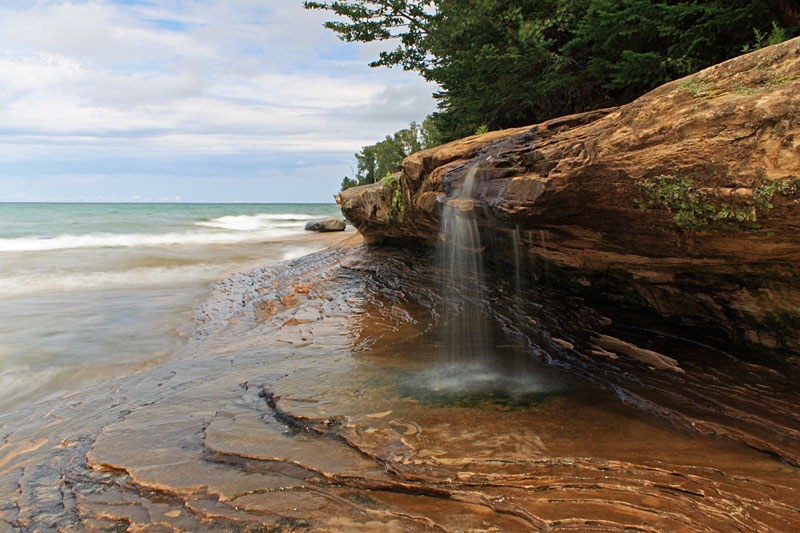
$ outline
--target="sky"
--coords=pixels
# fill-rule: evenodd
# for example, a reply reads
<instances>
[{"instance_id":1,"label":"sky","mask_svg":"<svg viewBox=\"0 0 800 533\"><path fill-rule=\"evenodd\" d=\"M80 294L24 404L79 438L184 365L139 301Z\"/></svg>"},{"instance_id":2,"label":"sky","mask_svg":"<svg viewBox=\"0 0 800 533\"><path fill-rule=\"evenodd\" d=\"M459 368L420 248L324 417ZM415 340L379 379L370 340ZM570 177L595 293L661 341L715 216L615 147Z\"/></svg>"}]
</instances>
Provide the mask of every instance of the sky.
<instances>
[{"instance_id":1,"label":"sky","mask_svg":"<svg viewBox=\"0 0 800 533\"><path fill-rule=\"evenodd\" d=\"M342 42L321 24L332 16L325 12L304 10L300 0L1 0L0 5L0 201L330 202L345 175L353 176L354 153L415 121L419 122L435 109L434 88L415 74L397 69L367 67L379 52L377 46Z\"/></svg>"}]
</instances>

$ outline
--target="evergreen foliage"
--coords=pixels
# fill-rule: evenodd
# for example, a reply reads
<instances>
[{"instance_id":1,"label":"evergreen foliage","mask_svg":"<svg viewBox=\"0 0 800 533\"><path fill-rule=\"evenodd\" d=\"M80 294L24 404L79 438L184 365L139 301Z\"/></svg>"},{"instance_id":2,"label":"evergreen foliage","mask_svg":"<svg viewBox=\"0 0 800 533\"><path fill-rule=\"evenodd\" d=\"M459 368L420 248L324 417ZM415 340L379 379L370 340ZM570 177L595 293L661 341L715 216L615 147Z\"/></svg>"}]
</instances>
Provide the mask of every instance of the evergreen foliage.
<instances>
[{"instance_id":1,"label":"evergreen foliage","mask_svg":"<svg viewBox=\"0 0 800 533\"><path fill-rule=\"evenodd\" d=\"M342 183L342 190L352 187L376 182L390 174L402 161L407 156L418 151L436 146L441 143L439 132L429 116L420 124L413 122L407 127L387 136L384 140L372 145L364 146L355 156L357 163L357 169L354 178L345 177Z\"/></svg>"},{"instance_id":2,"label":"evergreen foliage","mask_svg":"<svg viewBox=\"0 0 800 533\"><path fill-rule=\"evenodd\" d=\"M378 59L369 65L374 67L402 65L406 70L420 70L425 63L428 55L424 43L429 31L429 26L435 12L435 6L440 0L351 0L330 2L304 1L305 9L319 9L331 11L338 16L347 19L351 22L332 21L325 23L325 27L339 34L342 40L350 42L368 42L398 39L400 43L394 51L381 51Z\"/></svg>"},{"instance_id":3,"label":"evergreen foliage","mask_svg":"<svg viewBox=\"0 0 800 533\"><path fill-rule=\"evenodd\" d=\"M438 83L442 90L435 95L439 100L440 112L435 116L446 141L469 135L483 124L491 130L532 123L544 118L572 113L581 110L582 102L600 100L595 84L575 79L580 70L572 59L559 52L568 43L579 20L578 2L566 2L562 0L526 0L511 2L504 0L453 0L440 3L439 17L434 22L431 37L427 40L431 53L436 59L428 68L428 78Z\"/></svg>"},{"instance_id":4,"label":"evergreen foliage","mask_svg":"<svg viewBox=\"0 0 800 533\"><path fill-rule=\"evenodd\" d=\"M468 135L484 124L491 130L535 123L557 116L622 103L672 79L682 77L746 51L792 37L798 33L800 0L344 0L331 2L304 2L307 8L328 10L339 16L341 20L325 24L344 40L362 42L398 40L400 45L392 51L382 52L372 66L399 66L418 73L441 88L437 95L440 111L432 116L445 141Z\"/></svg>"},{"instance_id":5,"label":"evergreen foliage","mask_svg":"<svg viewBox=\"0 0 800 533\"><path fill-rule=\"evenodd\" d=\"M602 86L614 101L625 100L673 79L679 78L739 54L743 46L752 41L754 28L769 32L773 23L780 15L778 2L745 0L667 1L633 0L591 0L574 38L566 47L565 52L586 66L588 76L601 81Z\"/></svg>"}]
</instances>

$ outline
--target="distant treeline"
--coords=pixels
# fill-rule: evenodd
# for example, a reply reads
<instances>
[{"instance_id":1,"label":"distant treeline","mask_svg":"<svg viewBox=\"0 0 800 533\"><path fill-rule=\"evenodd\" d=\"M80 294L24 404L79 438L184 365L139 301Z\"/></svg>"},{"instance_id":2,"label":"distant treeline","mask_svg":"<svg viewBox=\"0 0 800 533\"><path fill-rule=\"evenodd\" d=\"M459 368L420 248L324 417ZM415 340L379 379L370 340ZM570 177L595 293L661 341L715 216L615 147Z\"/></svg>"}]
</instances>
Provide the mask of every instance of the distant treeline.
<instances>
[{"instance_id":1,"label":"distant treeline","mask_svg":"<svg viewBox=\"0 0 800 533\"><path fill-rule=\"evenodd\" d=\"M657 86L735 56L797 35L800 27L800 0L348 0L328 2L305 1L306 8L328 10L340 17L325 24L345 41L363 42L397 40L398 47L382 54L371 66L396 66L415 71L441 88L436 94L439 110L426 121L442 143L469 135L480 128L492 130L535 123L554 117L627 102Z\"/></svg>"},{"instance_id":2,"label":"distant treeline","mask_svg":"<svg viewBox=\"0 0 800 533\"><path fill-rule=\"evenodd\" d=\"M345 177L341 186L342 190L352 187L376 182L390 174L402 161L405 157L415 152L441 144L441 136L433 122L432 117L428 116L421 125L413 122L406 128L387 136L384 140L372 145L363 147L359 153L355 154L357 165L354 178Z\"/></svg>"}]
</instances>

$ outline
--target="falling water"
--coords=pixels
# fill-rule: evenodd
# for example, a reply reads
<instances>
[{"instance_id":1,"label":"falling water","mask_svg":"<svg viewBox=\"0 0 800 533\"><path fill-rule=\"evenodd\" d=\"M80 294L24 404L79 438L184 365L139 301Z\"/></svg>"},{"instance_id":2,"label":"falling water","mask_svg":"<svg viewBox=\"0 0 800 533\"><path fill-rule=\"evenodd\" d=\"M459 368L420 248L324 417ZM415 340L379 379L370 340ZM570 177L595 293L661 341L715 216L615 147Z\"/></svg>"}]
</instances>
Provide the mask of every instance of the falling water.
<instances>
[{"instance_id":1,"label":"falling water","mask_svg":"<svg viewBox=\"0 0 800 533\"><path fill-rule=\"evenodd\" d=\"M521 296L521 283L520 260L520 252L521 242L519 225L518 224L512 234L513 248L513 253L515 272L515 292L518 297Z\"/></svg>"},{"instance_id":2,"label":"falling water","mask_svg":"<svg viewBox=\"0 0 800 533\"><path fill-rule=\"evenodd\" d=\"M480 166L474 164L468 171L460 188L453 188L443 207L438 258L441 271L442 319L439 341L439 364L411 373L400 381L403 393L429 400L461 403L479 398L519 402L523 402L564 391L564 380L534 360L524 347L513 345L490 320L488 313L483 308L487 300L480 238L477 223L473 193ZM520 234L518 227L513 236L517 289L521 289Z\"/></svg>"},{"instance_id":3,"label":"falling water","mask_svg":"<svg viewBox=\"0 0 800 533\"><path fill-rule=\"evenodd\" d=\"M534 257L535 257L533 253L528 253L528 267L532 272L536 272L536 265ZM528 241L533 248L535 242L533 230L528 230L527 235Z\"/></svg>"},{"instance_id":4,"label":"falling water","mask_svg":"<svg viewBox=\"0 0 800 533\"><path fill-rule=\"evenodd\" d=\"M484 360L490 354L489 329L487 319L480 306L483 301L483 269L480 240L472 196L478 165L473 165L469 170L461 188L455 191L443 207L439 254L439 259L442 271L442 289L446 308L443 315L444 326L442 348L444 355L452 362Z\"/></svg>"},{"instance_id":5,"label":"falling water","mask_svg":"<svg viewBox=\"0 0 800 533\"><path fill-rule=\"evenodd\" d=\"M540 230L539 233L541 241L542 252L541 253L543 266L542 269L542 279L546 281L548 274L548 261L546 256L547 248L547 241L546 234L544 230Z\"/></svg>"}]
</instances>

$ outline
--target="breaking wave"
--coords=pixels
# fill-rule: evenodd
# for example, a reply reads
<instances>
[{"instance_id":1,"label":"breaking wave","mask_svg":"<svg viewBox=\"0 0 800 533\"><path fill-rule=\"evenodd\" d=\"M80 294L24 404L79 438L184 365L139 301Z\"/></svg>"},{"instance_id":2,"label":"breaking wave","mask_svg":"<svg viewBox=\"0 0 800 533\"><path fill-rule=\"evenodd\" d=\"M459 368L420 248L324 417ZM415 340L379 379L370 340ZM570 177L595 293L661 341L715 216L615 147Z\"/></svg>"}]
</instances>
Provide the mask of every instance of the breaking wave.
<instances>
[{"instance_id":1,"label":"breaking wave","mask_svg":"<svg viewBox=\"0 0 800 533\"><path fill-rule=\"evenodd\" d=\"M0 239L0 252L17 252L57 250L79 248L130 247L175 245L192 244L196 245L217 244L233 244L243 242L267 241L299 233L296 229L285 227L278 227L259 231L241 232L178 232L158 234L139 233L127 234L97 233L81 235L66 234L49 238L37 237L13 238Z\"/></svg>"},{"instance_id":2,"label":"breaking wave","mask_svg":"<svg viewBox=\"0 0 800 533\"><path fill-rule=\"evenodd\" d=\"M206 221L195 222L195 225L212 228L242 231L248 231L278 228L302 228L307 221L318 217L312 215L287 213L285 214L267 214L224 216Z\"/></svg>"},{"instance_id":3,"label":"breaking wave","mask_svg":"<svg viewBox=\"0 0 800 533\"><path fill-rule=\"evenodd\" d=\"M13 275L0 277L0 293L7 297L30 294L53 293L67 291L94 291L119 288L138 288L162 286L170 287L214 280L224 271L236 269L236 264L217 263L213 264L204 263L190 266L137 268L120 271L105 271L70 273L51 272Z\"/></svg>"}]
</instances>

